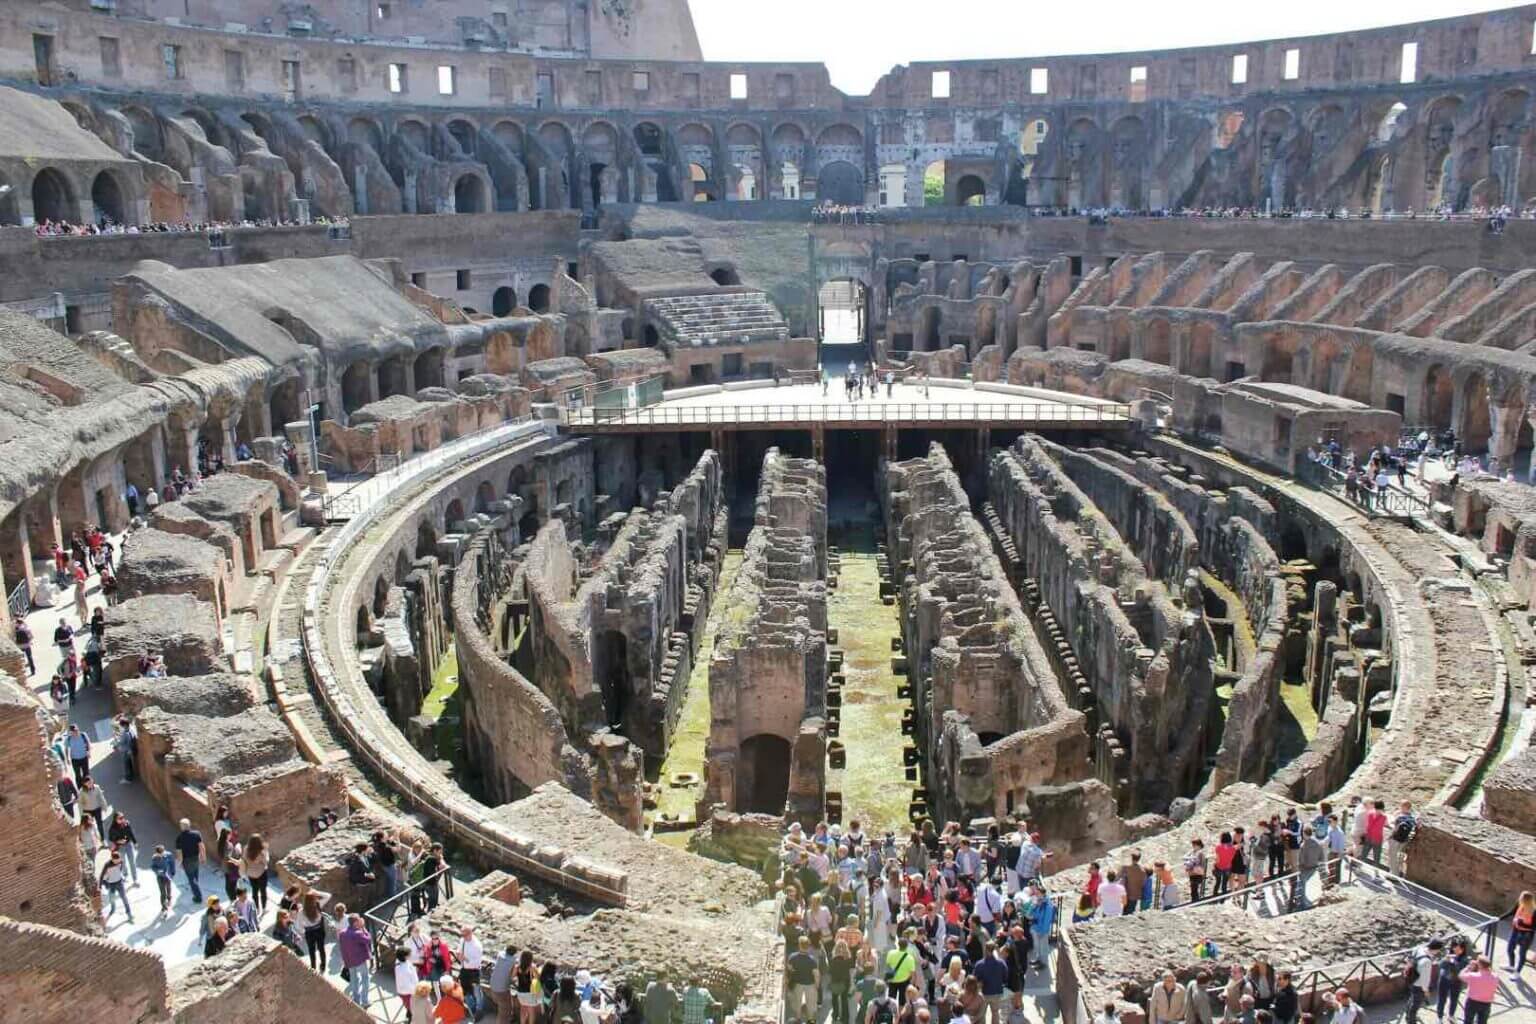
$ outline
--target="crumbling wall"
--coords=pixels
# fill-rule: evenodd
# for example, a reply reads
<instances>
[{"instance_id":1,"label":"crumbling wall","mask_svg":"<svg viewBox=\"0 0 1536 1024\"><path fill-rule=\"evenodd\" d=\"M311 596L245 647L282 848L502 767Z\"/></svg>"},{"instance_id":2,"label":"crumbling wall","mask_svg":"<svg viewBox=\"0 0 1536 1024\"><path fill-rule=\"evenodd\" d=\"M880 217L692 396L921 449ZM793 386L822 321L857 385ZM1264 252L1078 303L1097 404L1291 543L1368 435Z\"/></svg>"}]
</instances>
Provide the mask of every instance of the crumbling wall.
<instances>
[{"instance_id":1,"label":"crumbling wall","mask_svg":"<svg viewBox=\"0 0 1536 1024\"><path fill-rule=\"evenodd\" d=\"M65 926L52 927L0 917L0 986L5 987L6 1019L18 1021L53 1021L73 1018L140 1024L164 1021L167 1008L167 983L164 959L149 949L131 947L123 943L75 934Z\"/></svg>"},{"instance_id":2,"label":"crumbling wall","mask_svg":"<svg viewBox=\"0 0 1536 1024\"><path fill-rule=\"evenodd\" d=\"M745 544L743 560L720 618L709 674L711 723L705 766L705 791L698 816L703 821L717 803L729 810L787 814L809 825L820 819L825 794L826 606L826 471L814 461L783 456L776 447L767 451L755 504L754 525Z\"/></svg>"},{"instance_id":3,"label":"crumbling wall","mask_svg":"<svg viewBox=\"0 0 1536 1024\"><path fill-rule=\"evenodd\" d=\"M1021 573L1038 583L1043 598L1067 636L1093 696L1084 709L1095 732L1095 752L1101 778L1117 790L1126 809L1165 808L1172 799L1198 789L1213 726L1220 729L1213 696L1213 639L1202 615L1177 606L1162 583L1152 579L1106 517L1065 474L1038 440L1026 435L1010 449L993 453L988 490L993 506L1022 563Z\"/></svg>"},{"instance_id":4,"label":"crumbling wall","mask_svg":"<svg viewBox=\"0 0 1536 1024\"><path fill-rule=\"evenodd\" d=\"M1049 657L1039 643L983 530L970 513L968 499L943 448L935 443L925 457L885 465L883 495L887 541L899 579L904 648L918 713L917 741L928 767L928 790L939 818L1000 817L1026 800L1030 787L1067 783L1081 778L1088 770L1088 741L1081 714L1070 707Z\"/></svg>"},{"instance_id":5,"label":"crumbling wall","mask_svg":"<svg viewBox=\"0 0 1536 1024\"><path fill-rule=\"evenodd\" d=\"M282 1019L335 1021L339 1024L365 1024L372 1019L367 1011L353 1004L341 990L296 957L288 948L266 934L234 935L219 956L203 959L177 978L171 993L172 1024L200 1024L211 1019L232 1024L261 1024Z\"/></svg>"}]
</instances>

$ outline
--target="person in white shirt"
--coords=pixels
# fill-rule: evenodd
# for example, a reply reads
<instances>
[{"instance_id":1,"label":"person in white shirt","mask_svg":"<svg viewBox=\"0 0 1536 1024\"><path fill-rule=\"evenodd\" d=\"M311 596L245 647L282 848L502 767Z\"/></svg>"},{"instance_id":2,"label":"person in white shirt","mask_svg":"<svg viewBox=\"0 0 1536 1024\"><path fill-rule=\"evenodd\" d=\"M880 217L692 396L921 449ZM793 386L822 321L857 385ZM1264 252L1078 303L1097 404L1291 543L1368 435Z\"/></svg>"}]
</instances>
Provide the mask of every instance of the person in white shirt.
<instances>
[{"instance_id":1,"label":"person in white shirt","mask_svg":"<svg viewBox=\"0 0 1536 1024\"><path fill-rule=\"evenodd\" d=\"M1001 916L1005 900L990 880L981 883L975 894L975 911L987 933L995 934L997 923Z\"/></svg>"},{"instance_id":2,"label":"person in white shirt","mask_svg":"<svg viewBox=\"0 0 1536 1024\"><path fill-rule=\"evenodd\" d=\"M458 953L461 971L460 980L466 1004L471 1020L478 1018L481 1005L480 981L483 964L483 948L470 925L461 929L461 943Z\"/></svg>"},{"instance_id":3,"label":"person in white shirt","mask_svg":"<svg viewBox=\"0 0 1536 1024\"><path fill-rule=\"evenodd\" d=\"M1118 881L1118 872L1114 869L1109 869L1098 889L1099 911L1105 917L1121 916L1124 911L1126 896L1125 886Z\"/></svg>"}]
</instances>

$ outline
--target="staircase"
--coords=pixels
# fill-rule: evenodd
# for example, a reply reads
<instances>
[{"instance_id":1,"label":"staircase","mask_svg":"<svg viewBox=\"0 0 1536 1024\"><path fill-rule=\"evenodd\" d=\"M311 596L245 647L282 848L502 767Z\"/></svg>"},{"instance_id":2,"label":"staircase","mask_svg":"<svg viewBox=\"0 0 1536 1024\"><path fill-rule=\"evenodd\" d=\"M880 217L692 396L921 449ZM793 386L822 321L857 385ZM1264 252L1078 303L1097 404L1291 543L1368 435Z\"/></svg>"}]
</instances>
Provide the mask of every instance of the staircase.
<instances>
[{"instance_id":1,"label":"staircase","mask_svg":"<svg viewBox=\"0 0 1536 1024\"><path fill-rule=\"evenodd\" d=\"M662 344L672 347L697 347L783 341L789 338L788 325L764 292L733 292L729 293L654 298L646 301L646 308L659 323Z\"/></svg>"}]
</instances>

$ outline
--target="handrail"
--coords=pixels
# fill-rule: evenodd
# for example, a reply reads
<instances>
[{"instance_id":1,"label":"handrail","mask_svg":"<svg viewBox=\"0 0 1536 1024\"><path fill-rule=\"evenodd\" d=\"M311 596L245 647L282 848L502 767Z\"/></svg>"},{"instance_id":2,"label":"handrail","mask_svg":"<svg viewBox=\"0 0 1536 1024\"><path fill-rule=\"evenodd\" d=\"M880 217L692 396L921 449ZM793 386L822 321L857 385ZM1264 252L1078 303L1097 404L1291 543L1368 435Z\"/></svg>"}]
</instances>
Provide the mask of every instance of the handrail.
<instances>
[{"instance_id":1,"label":"handrail","mask_svg":"<svg viewBox=\"0 0 1536 1024\"><path fill-rule=\"evenodd\" d=\"M26 579L22 579L12 588L7 596L8 607L13 621L23 618L31 610L31 598Z\"/></svg>"},{"instance_id":2,"label":"handrail","mask_svg":"<svg viewBox=\"0 0 1536 1024\"><path fill-rule=\"evenodd\" d=\"M1368 514L1412 517L1419 516L1428 518L1431 514L1430 502L1402 488L1390 484L1384 489L1376 487L1373 482L1369 487L1361 486L1355 493L1364 497L1352 496L1346 486L1347 474L1337 468L1309 459L1304 459L1299 476L1345 501Z\"/></svg>"},{"instance_id":3,"label":"handrail","mask_svg":"<svg viewBox=\"0 0 1536 1024\"><path fill-rule=\"evenodd\" d=\"M407 909L407 925L421 916L410 912L415 903L412 894L443 883L443 897L450 900L453 896L453 879L450 866L446 865L436 872L387 898L362 913L374 940L374 961L379 962L381 950L395 948L392 941L404 932L395 925L395 918L402 905Z\"/></svg>"},{"instance_id":4,"label":"handrail","mask_svg":"<svg viewBox=\"0 0 1536 1024\"><path fill-rule=\"evenodd\" d=\"M631 409L561 409L560 421L563 426L637 425L658 426L792 423L823 424L854 423L889 424L944 422L964 423L985 422L1042 424L1069 423L1129 423L1130 407L1125 404L1073 404L1056 402L1006 403L889 402L872 399L862 403L816 403L719 406L709 405L669 406L665 405Z\"/></svg>"}]
</instances>

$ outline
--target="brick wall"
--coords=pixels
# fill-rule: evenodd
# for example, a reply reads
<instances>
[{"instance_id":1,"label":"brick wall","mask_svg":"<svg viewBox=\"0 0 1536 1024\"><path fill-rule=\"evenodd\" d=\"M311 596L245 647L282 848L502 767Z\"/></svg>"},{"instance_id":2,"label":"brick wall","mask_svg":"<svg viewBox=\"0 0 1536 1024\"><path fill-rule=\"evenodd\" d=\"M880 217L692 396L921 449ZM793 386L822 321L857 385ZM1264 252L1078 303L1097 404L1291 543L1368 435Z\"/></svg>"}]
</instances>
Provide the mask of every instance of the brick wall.
<instances>
[{"instance_id":1,"label":"brick wall","mask_svg":"<svg viewBox=\"0 0 1536 1024\"><path fill-rule=\"evenodd\" d=\"M1510 908L1519 892L1536 889L1536 838L1490 822L1440 808L1428 808L1422 814L1420 831L1408 848L1407 878L1486 912L1501 914Z\"/></svg>"},{"instance_id":2,"label":"brick wall","mask_svg":"<svg viewBox=\"0 0 1536 1024\"><path fill-rule=\"evenodd\" d=\"M166 1012L167 984L163 961L152 952L103 939L85 937L61 929L0 918L0 988L5 992L3 1018L9 1021L99 1021L126 1024L163 1020Z\"/></svg>"}]
</instances>

